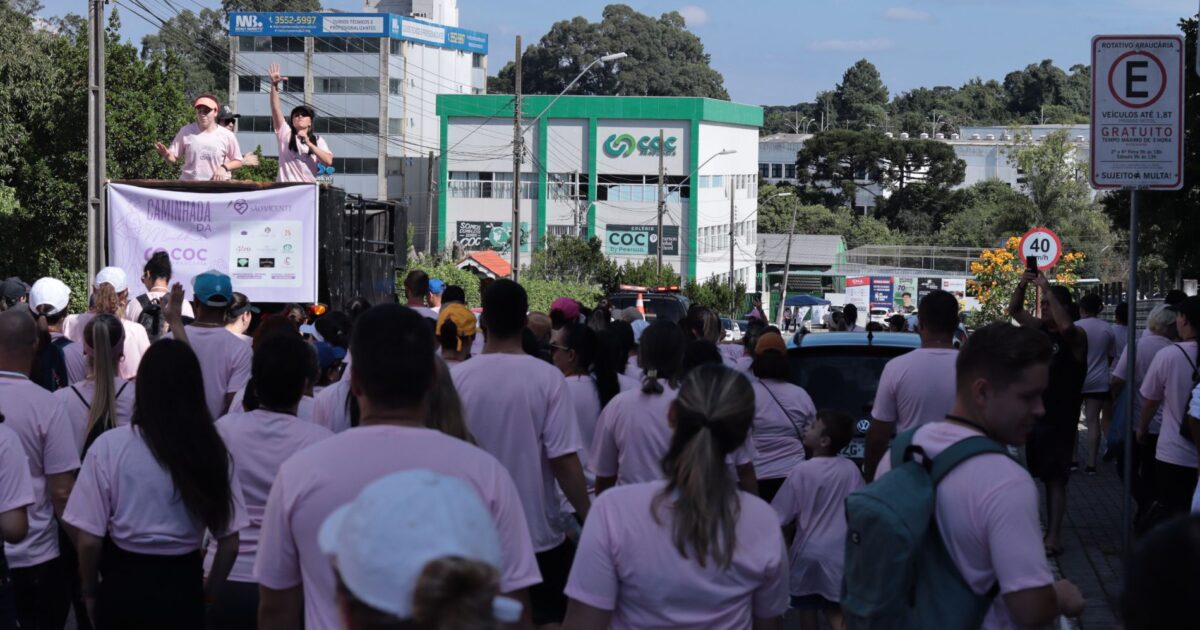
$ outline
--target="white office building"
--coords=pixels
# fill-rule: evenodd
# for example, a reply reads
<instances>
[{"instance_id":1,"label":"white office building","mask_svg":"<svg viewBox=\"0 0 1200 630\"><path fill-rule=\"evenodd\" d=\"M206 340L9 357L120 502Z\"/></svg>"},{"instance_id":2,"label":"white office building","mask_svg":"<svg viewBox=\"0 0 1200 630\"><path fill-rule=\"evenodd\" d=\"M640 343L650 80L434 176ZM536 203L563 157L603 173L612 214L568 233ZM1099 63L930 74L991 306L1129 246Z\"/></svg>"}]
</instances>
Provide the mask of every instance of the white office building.
<instances>
[{"instance_id":1,"label":"white office building","mask_svg":"<svg viewBox=\"0 0 1200 630\"><path fill-rule=\"evenodd\" d=\"M282 97L285 117L298 104L309 104L317 113L315 132L326 140L335 157L332 172L323 177L337 186L366 199L397 199L407 204L417 243L423 243L428 223L428 199L431 177L430 153L438 155L440 130L435 101L439 94L482 94L486 91L488 35L459 28L456 0L385 0L376 4L369 1L366 13L230 13L230 104L240 116L237 135L244 152L261 145L265 156L277 157L277 143L272 132L267 65L277 62L287 79Z\"/></svg>"}]
</instances>

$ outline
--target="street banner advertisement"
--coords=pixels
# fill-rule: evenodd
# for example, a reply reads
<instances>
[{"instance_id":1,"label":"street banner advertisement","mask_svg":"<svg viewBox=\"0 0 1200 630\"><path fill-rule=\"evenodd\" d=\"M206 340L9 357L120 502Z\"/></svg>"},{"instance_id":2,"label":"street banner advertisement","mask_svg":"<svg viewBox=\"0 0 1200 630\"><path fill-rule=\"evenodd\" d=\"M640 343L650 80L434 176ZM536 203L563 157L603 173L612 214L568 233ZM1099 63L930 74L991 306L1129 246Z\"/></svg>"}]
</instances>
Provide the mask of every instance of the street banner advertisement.
<instances>
[{"instance_id":1,"label":"street banner advertisement","mask_svg":"<svg viewBox=\"0 0 1200 630\"><path fill-rule=\"evenodd\" d=\"M846 278L845 304L853 304L858 308L860 321L867 321L862 318L869 316L870 297L871 289L871 278L867 276Z\"/></svg>"},{"instance_id":2,"label":"street banner advertisement","mask_svg":"<svg viewBox=\"0 0 1200 630\"><path fill-rule=\"evenodd\" d=\"M942 280L940 277L936 278L932 277L920 277L917 279L918 291L917 299L918 305L920 300L933 291L942 289Z\"/></svg>"},{"instance_id":3,"label":"street banner advertisement","mask_svg":"<svg viewBox=\"0 0 1200 630\"><path fill-rule=\"evenodd\" d=\"M951 278L949 279L943 279L941 289L954 295L957 299L961 300L965 297L966 287L966 278Z\"/></svg>"},{"instance_id":4,"label":"street banner advertisement","mask_svg":"<svg viewBox=\"0 0 1200 630\"><path fill-rule=\"evenodd\" d=\"M897 277L895 280L895 287L893 297L893 305L892 309L894 312L908 315L916 313L918 304L918 293L917 278L913 277Z\"/></svg>"},{"instance_id":5,"label":"street banner advertisement","mask_svg":"<svg viewBox=\"0 0 1200 630\"><path fill-rule=\"evenodd\" d=\"M870 293L870 308L881 308L891 310L893 307L893 278L889 276L875 276L870 279L871 292Z\"/></svg>"},{"instance_id":6,"label":"street banner advertisement","mask_svg":"<svg viewBox=\"0 0 1200 630\"><path fill-rule=\"evenodd\" d=\"M511 221L458 221L456 227L456 240L461 243L464 249L468 251L491 250L501 253L511 253L512 225ZM529 250L529 226L527 222L521 222L520 227L519 242L520 252L526 254Z\"/></svg>"},{"instance_id":7,"label":"street banner advertisement","mask_svg":"<svg viewBox=\"0 0 1200 630\"><path fill-rule=\"evenodd\" d=\"M230 276L234 290L246 294L253 302L317 302L318 229L317 185L303 185L220 193L174 191L113 183L106 185L109 222L108 264L122 268L130 279L141 278L145 262L157 251L166 251L172 260L173 281L182 283L190 299L192 277L212 268Z\"/></svg>"},{"instance_id":8,"label":"street banner advertisement","mask_svg":"<svg viewBox=\"0 0 1200 630\"><path fill-rule=\"evenodd\" d=\"M628 225L608 224L606 228L605 245L605 253L616 255L655 255L659 252L657 229L656 225ZM678 226L663 225L664 255L671 256L678 255Z\"/></svg>"}]
</instances>

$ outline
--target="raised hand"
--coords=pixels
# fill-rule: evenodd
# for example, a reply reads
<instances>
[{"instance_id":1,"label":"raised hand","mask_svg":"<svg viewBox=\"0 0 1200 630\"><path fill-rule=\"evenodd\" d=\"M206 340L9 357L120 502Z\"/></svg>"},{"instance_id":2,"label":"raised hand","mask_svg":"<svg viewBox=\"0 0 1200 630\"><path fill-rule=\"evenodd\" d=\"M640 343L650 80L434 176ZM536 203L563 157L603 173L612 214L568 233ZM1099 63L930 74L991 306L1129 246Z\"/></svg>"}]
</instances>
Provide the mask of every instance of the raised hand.
<instances>
[{"instance_id":1,"label":"raised hand","mask_svg":"<svg viewBox=\"0 0 1200 630\"><path fill-rule=\"evenodd\" d=\"M278 86L279 83L288 79L280 74L280 66L276 62L269 65L267 70L269 78L273 86Z\"/></svg>"}]
</instances>

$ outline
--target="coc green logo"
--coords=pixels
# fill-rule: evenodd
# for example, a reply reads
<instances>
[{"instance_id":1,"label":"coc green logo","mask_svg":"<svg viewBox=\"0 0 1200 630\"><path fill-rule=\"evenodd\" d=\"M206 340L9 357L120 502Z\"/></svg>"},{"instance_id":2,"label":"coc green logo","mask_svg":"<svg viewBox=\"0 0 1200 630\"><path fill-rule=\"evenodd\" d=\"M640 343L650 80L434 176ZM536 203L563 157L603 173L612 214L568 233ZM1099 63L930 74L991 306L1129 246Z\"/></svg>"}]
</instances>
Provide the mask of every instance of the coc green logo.
<instances>
[{"instance_id":1,"label":"coc green logo","mask_svg":"<svg viewBox=\"0 0 1200 630\"><path fill-rule=\"evenodd\" d=\"M606 155L611 158L630 157L636 151L643 156L656 156L660 154L667 156L675 156L677 139L675 136L668 137L660 144L659 136L643 136L637 139L631 134L625 133L623 134L611 134L604 143L603 148Z\"/></svg>"}]
</instances>

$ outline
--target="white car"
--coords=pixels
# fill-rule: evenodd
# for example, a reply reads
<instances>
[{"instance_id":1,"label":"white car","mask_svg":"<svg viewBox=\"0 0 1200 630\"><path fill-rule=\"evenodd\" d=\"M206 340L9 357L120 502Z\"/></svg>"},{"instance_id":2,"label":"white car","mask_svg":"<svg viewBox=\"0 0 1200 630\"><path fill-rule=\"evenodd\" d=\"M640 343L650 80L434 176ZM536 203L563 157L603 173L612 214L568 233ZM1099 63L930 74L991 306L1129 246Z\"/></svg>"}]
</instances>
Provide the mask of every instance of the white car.
<instances>
[{"instance_id":1,"label":"white car","mask_svg":"<svg viewBox=\"0 0 1200 630\"><path fill-rule=\"evenodd\" d=\"M743 336L739 323L729 318L722 317L720 319L726 334L724 341L740 341Z\"/></svg>"},{"instance_id":2,"label":"white car","mask_svg":"<svg viewBox=\"0 0 1200 630\"><path fill-rule=\"evenodd\" d=\"M881 323L886 325L889 314L888 310L884 308L872 308L870 310L869 321Z\"/></svg>"}]
</instances>

